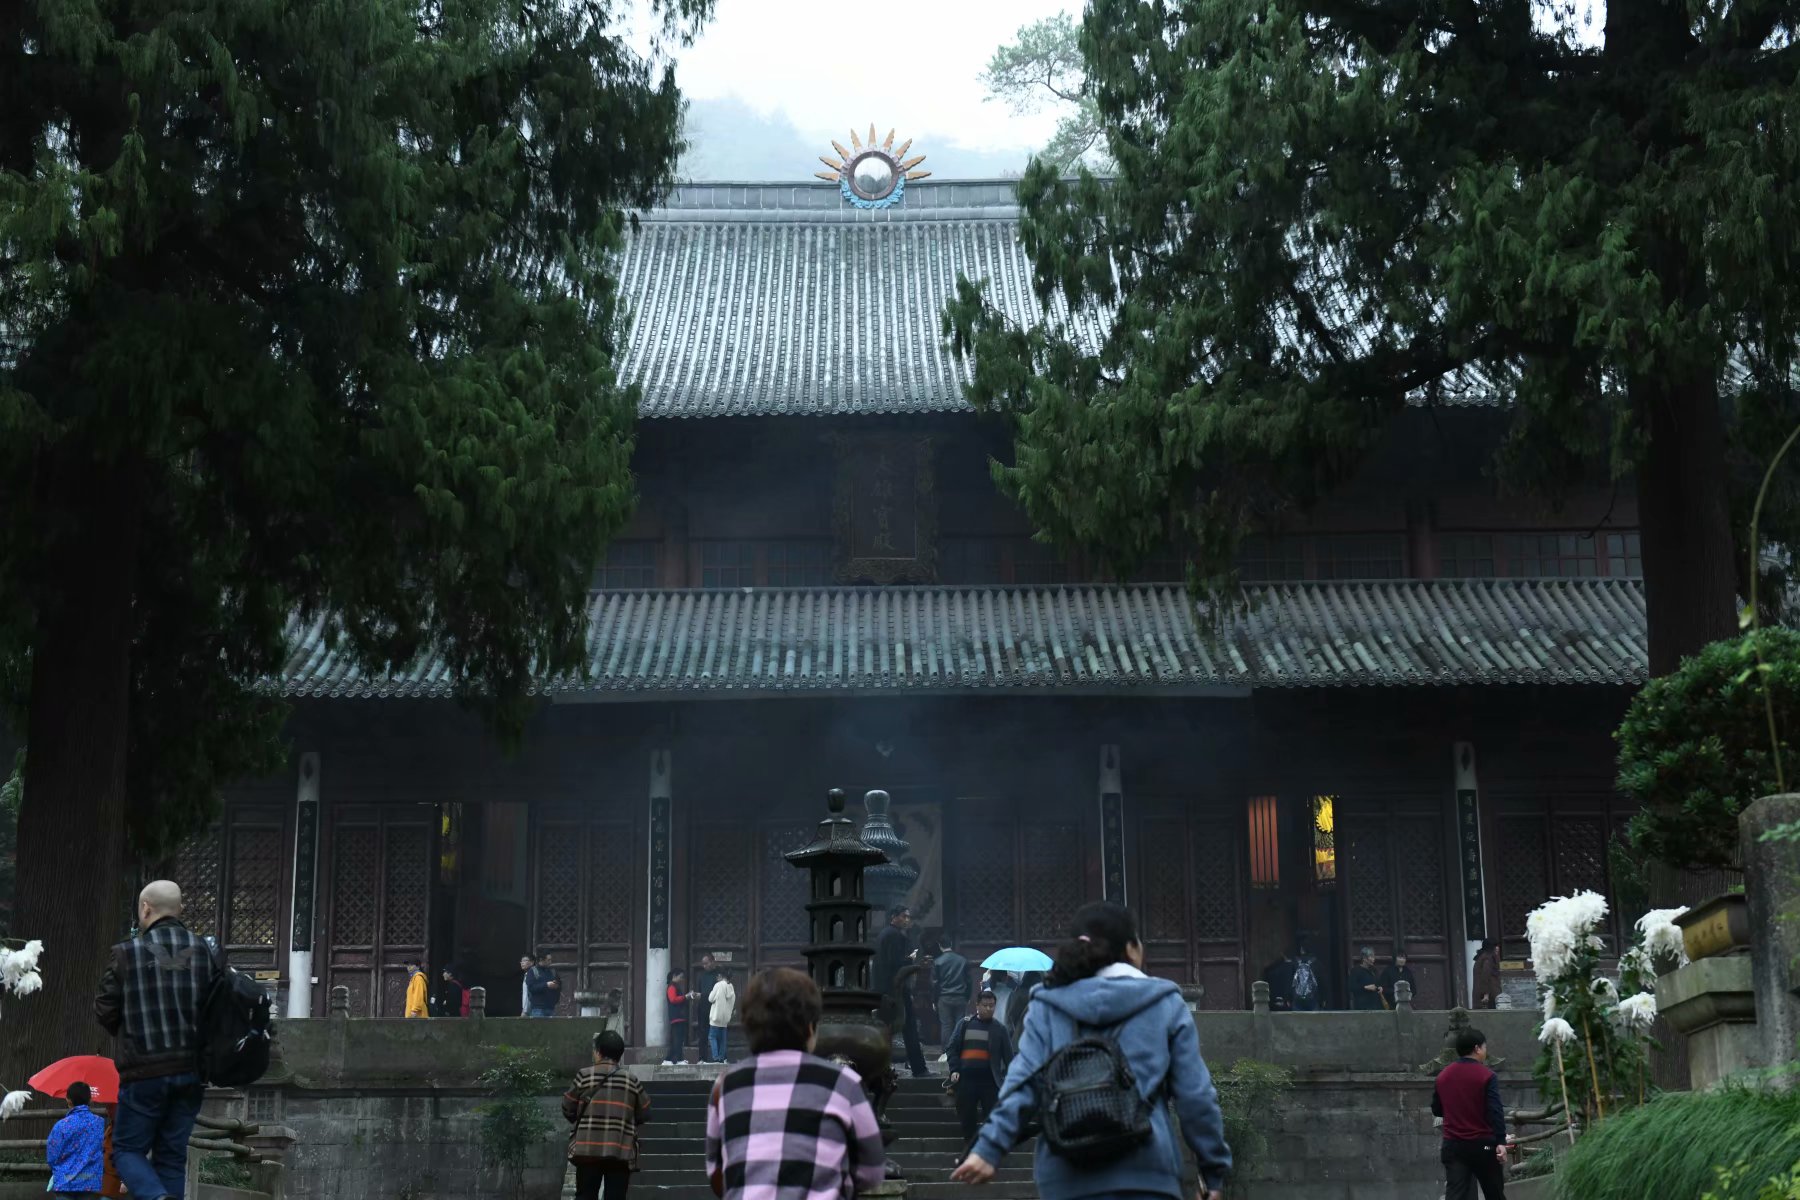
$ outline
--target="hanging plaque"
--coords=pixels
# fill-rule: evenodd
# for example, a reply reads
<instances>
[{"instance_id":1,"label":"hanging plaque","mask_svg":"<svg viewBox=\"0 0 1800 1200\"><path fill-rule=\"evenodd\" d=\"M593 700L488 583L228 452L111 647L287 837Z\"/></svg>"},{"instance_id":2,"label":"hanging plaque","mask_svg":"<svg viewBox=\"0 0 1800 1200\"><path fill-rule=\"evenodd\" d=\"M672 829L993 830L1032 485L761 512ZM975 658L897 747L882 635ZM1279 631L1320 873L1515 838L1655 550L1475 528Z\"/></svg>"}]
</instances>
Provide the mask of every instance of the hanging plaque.
<instances>
[{"instance_id":1,"label":"hanging plaque","mask_svg":"<svg viewBox=\"0 0 1800 1200\"><path fill-rule=\"evenodd\" d=\"M671 829L670 800L666 797L652 797L650 804L650 885L649 948L667 949L670 941L670 851Z\"/></svg>"},{"instance_id":2,"label":"hanging plaque","mask_svg":"<svg viewBox=\"0 0 1800 1200\"><path fill-rule=\"evenodd\" d=\"M1465 934L1471 938L1483 936L1486 928L1478 805L1478 792L1474 789L1458 789L1456 796L1458 831L1458 848L1461 865Z\"/></svg>"},{"instance_id":3,"label":"hanging plaque","mask_svg":"<svg viewBox=\"0 0 1800 1200\"><path fill-rule=\"evenodd\" d=\"M842 582L883 584L934 582L936 575L936 507L932 441L927 435L879 434L834 436L833 440L838 465L834 509L837 578Z\"/></svg>"}]
</instances>

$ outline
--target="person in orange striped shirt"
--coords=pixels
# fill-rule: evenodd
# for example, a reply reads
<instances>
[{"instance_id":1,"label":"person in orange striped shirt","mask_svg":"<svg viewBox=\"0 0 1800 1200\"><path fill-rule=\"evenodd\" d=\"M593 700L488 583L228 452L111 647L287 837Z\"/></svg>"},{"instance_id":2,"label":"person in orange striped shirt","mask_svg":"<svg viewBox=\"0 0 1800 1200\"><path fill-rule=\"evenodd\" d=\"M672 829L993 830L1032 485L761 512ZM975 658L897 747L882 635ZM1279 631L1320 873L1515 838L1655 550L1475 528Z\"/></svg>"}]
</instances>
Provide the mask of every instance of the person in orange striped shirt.
<instances>
[{"instance_id":1,"label":"person in orange striped shirt","mask_svg":"<svg viewBox=\"0 0 1800 1200\"><path fill-rule=\"evenodd\" d=\"M1006 1026L995 1018L997 998L992 990L984 990L979 994L975 1013L962 1019L948 1039L946 1047L951 1083L956 1095L957 1109L965 1142L963 1154L973 1145L981 1126L997 1098L1012 1058L1011 1040Z\"/></svg>"}]
</instances>

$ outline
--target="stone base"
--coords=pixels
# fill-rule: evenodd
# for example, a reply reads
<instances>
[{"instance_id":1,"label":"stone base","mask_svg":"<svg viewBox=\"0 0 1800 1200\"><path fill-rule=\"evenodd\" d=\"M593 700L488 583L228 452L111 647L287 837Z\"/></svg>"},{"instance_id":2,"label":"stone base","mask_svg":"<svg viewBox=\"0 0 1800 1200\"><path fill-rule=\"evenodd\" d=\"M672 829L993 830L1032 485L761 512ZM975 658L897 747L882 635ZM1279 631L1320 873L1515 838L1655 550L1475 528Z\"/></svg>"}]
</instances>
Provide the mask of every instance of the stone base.
<instances>
[{"instance_id":1,"label":"stone base","mask_svg":"<svg viewBox=\"0 0 1800 1200\"><path fill-rule=\"evenodd\" d=\"M1677 1031L1687 1035L1690 1083L1696 1091L1716 1087L1732 1076L1764 1065L1758 1026L1751 957L1740 955L1700 959L1659 978L1655 987L1659 1011Z\"/></svg>"}]
</instances>

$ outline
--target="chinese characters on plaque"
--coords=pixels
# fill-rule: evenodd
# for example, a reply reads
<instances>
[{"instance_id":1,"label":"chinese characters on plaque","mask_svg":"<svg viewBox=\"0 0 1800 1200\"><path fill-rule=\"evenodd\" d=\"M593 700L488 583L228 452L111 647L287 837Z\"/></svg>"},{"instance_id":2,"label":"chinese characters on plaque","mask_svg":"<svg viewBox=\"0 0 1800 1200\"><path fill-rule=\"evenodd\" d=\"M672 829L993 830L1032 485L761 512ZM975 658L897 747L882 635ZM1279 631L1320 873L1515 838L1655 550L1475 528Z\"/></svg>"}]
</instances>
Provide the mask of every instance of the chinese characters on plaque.
<instances>
[{"instance_id":1,"label":"chinese characters on plaque","mask_svg":"<svg viewBox=\"0 0 1800 1200\"><path fill-rule=\"evenodd\" d=\"M670 800L666 797L652 797L650 805L650 899L649 948L667 948L670 943L670 901L671 825Z\"/></svg>"},{"instance_id":2,"label":"chinese characters on plaque","mask_svg":"<svg viewBox=\"0 0 1800 1200\"><path fill-rule=\"evenodd\" d=\"M1104 876L1103 895L1105 900L1121 904L1126 904L1122 819L1123 809L1123 796L1117 793L1105 793L1101 799L1102 821L1102 863Z\"/></svg>"},{"instance_id":3,"label":"chinese characters on plaque","mask_svg":"<svg viewBox=\"0 0 1800 1200\"><path fill-rule=\"evenodd\" d=\"M936 513L931 439L912 434L843 435L833 439L838 462L834 517L838 579L851 583L932 582L936 573Z\"/></svg>"},{"instance_id":4,"label":"chinese characters on plaque","mask_svg":"<svg viewBox=\"0 0 1800 1200\"><path fill-rule=\"evenodd\" d=\"M1471 938L1484 936L1486 929L1477 792L1473 789L1458 789L1456 799L1458 830L1458 852L1461 868L1465 929Z\"/></svg>"},{"instance_id":5,"label":"chinese characters on plaque","mask_svg":"<svg viewBox=\"0 0 1800 1200\"><path fill-rule=\"evenodd\" d=\"M313 948L315 862L317 833L317 801L301 802L296 807L296 850L291 949L298 952L309 951Z\"/></svg>"}]
</instances>

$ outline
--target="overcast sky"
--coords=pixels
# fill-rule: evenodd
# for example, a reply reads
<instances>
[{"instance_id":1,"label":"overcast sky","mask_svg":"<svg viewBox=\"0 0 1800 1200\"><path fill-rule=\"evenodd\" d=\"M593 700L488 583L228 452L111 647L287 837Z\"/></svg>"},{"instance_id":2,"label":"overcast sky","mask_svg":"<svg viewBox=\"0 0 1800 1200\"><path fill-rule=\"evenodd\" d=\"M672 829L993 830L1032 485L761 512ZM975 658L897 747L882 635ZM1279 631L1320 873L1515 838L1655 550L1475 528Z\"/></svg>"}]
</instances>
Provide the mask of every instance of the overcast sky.
<instances>
[{"instance_id":1,"label":"overcast sky","mask_svg":"<svg viewBox=\"0 0 1800 1200\"><path fill-rule=\"evenodd\" d=\"M677 55L677 80L685 95L698 100L735 97L764 114L783 116L828 154L830 137L844 142L852 124L864 133L873 122L883 137L891 127L899 139L915 138L913 153L930 153L934 145L958 144L972 149L1021 150L1042 146L1055 126L1055 115L1016 116L1004 103L985 101L979 77L996 47L1012 38L1020 26L1063 10L1080 11L1080 0L889 0L885 3L844 3L840 0L717 0L715 17L695 44Z\"/></svg>"}]
</instances>

